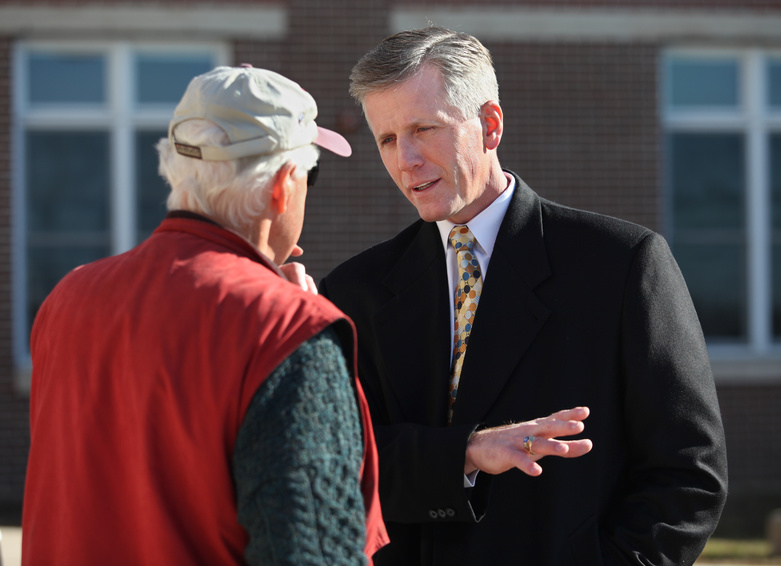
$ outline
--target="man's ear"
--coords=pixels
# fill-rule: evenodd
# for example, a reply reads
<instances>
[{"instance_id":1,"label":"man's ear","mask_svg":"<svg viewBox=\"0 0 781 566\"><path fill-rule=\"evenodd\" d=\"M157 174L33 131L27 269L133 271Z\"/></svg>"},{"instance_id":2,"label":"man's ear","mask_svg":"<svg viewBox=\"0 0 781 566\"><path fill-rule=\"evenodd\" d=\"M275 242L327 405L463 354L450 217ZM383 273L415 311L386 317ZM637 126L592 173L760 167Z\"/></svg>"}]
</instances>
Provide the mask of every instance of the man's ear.
<instances>
[{"instance_id":1,"label":"man's ear","mask_svg":"<svg viewBox=\"0 0 781 566\"><path fill-rule=\"evenodd\" d=\"M294 186L293 174L296 168L294 164L288 162L283 165L274 176L270 201L271 210L278 215L284 214L286 212L289 199Z\"/></svg>"},{"instance_id":2,"label":"man's ear","mask_svg":"<svg viewBox=\"0 0 781 566\"><path fill-rule=\"evenodd\" d=\"M497 101L488 101L480 108L480 117L483 129L484 141L486 149L491 150L496 149L500 143L503 131L503 114L502 109Z\"/></svg>"}]
</instances>

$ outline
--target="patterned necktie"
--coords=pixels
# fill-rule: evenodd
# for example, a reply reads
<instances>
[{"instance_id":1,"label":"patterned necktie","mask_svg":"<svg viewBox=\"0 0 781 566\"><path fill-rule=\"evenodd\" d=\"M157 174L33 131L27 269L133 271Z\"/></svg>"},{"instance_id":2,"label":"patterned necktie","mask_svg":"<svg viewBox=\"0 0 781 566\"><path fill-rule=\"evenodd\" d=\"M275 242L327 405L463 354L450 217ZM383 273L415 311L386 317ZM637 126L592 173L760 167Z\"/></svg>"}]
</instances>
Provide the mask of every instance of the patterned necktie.
<instances>
[{"instance_id":1,"label":"patterned necktie","mask_svg":"<svg viewBox=\"0 0 781 566\"><path fill-rule=\"evenodd\" d=\"M450 234L450 241L456 252L458 271L458 284L454 296L454 311L455 315L452 370L449 390L448 423L452 422L453 405L457 395L460 376L468 341L479 300L482 287L482 281L479 264L474 250L475 238L467 226L461 225L453 228Z\"/></svg>"}]
</instances>

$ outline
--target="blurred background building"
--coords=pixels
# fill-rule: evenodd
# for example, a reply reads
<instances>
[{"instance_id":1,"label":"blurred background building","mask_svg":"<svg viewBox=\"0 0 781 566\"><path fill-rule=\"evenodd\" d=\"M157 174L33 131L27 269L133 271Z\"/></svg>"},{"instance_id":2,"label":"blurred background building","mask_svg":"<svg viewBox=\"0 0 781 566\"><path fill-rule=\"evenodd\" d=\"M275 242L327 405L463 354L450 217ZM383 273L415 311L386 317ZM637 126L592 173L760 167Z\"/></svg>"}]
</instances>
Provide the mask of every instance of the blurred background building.
<instances>
[{"instance_id":1,"label":"blurred background building","mask_svg":"<svg viewBox=\"0 0 781 566\"><path fill-rule=\"evenodd\" d=\"M433 23L475 35L493 52L506 124L499 158L542 196L566 204L624 218L658 230L668 239L687 279L707 337L727 433L731 494L721 532L761 530L767 509L781 505L781 444L774 435L781 429L781 0L454 0L100 1L0 1L0 510L15 518L21 507L29 437L28 408L30 382L29 330L38 306L60 277L79 264L126 250L145 238L162 218L167 191L156 170L155 142L164 134L174 106L190 78L218 64L246 63L284 73L312 93L320 105L319 124L341 131L353 144L354 154L348 161L323 155L319 185L309 194L302 258L316 280L349 256L396 233L418 216L387 177L360 111L347 93L350 69L363 53L392 32Z\"/></svg>"}]
</instances>

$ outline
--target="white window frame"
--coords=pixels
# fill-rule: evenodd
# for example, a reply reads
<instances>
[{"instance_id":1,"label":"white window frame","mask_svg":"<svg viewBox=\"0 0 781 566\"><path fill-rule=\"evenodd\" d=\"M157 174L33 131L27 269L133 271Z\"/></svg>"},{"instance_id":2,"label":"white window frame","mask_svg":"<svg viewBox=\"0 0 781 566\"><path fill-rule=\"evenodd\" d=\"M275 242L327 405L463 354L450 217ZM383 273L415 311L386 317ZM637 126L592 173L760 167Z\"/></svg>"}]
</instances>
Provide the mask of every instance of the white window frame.
<instances>
[{"instance_id":1,"label":"white window frame","mask_svg":"<svg viewBox=\"0 0 781 566\"><path fill-rule=\"evenodd\" d=\"M187 54L208 52L212 54L215 65L230 64L229 46L223 42L200 42L196 43L112 41L20 41L14 46L13 61L12 146L15 150L12 156L12 271L13 282L12 324L14 364L17 369L17 388L28 391L31 366L28 337L26 330L26 248L25 149L24 144L25 132L36 128L72 130L99 128L108 132L111 141L110 160L110 234L112 254L122 253L136 244L135 154L134 135L139 128L166 128L176 103L136 107L133 100L135 82L133 62L137 53ZM104 105L86 105L81 109L71 105L29 105L27 68L25 63L29 54L36 51L96 54L105 55L107 63L107 98Z\"/></svg>"},{"instance_id":2,"label":"white window frame","mask_svg":"<svg viewBox=\"0 0 781 566\"><path fill-rule=\"evenodd\" d=\"M663 91L660 101L663 128L666 134L679 132L694 133L740 133L745 136L746 158L745 162L747 263L747 340L745 344L709 343L709 352L713 361L731 369L725 373L742 373L758 378L765 376L781 376L781 344L773 340L772 317L772 285L771 224L769 162L769 138L771 133L781 133L781 110L771 111L766 102L765 66L769 58L781 57L781 51L758 49L671 48L663 53L662 62L663 89L669 88L667 65L670 57L727 58L735 60L738 65L739 104L737 108L711 109L671 109L667 103L667 91ZM667 198L668 208L666 218L672 219L672 198ZM672 223L668 221L667 233L673 240ZM757 361L753 368L746 368L744 361Z\"/></svg>"}]
</instances>

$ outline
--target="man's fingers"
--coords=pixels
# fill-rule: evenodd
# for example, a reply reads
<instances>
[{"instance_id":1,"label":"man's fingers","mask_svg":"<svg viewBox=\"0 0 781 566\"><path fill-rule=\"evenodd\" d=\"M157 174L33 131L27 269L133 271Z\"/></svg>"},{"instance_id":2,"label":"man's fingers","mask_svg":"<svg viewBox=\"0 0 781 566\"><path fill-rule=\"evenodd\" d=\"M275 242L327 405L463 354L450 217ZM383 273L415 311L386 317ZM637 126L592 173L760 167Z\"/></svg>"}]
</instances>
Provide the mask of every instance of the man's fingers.
<instances>
[{"instance_id":1,"label":"man's fingers","mask_svg":"<svg viewBox=\"0 0 781 566\"><path fill-rule=\"evenodd\" d=\"M591 439L584 439L565 441L560 440L535 437L532 447L533 454L529 453L530 458L537 460L545 456L555 456L567 458L575 458L583 455L589 452L593 446Z\"/></svg>"},{"instance_id":2,"label":"man's fingers","mask_svg":"<svg viewBox=\"0 0 781 566\"><path fill-rule=\"evenodd\" d=\"M579 457L591 451L593 447L593 442L589 439L580 439L582 440L568 441L566 443L568 449L567 454L563 457L572 458Z\"/></svg>"},{"instance_id":3,"label":"man's fingers","mask_svg":"<svg viewBox=\"0 0 781 566\"><path fill-rule=\"evenodd\" d=\"M306 286L306 290L314 294L318 294L318 289L316 284L313 278L308 274L305 277Z\"/></svg>"},{"instance_id":4,"label":"man's fingers","mask_svg":"<svg viewBox=\"0 0 781 566\"><path fill-rule=\"evenodd\" d=\"M563 410L554 413L545 419L540 419L542 420L553 419L551 420L572 421L581 421L586 419L590 413L590 409L587 407L575 407L575 408Z\"/></svg>"},{"instance_id":5,"label":"man's fingers","mask_svg":"<svg viewBox=\"0 0 781 566\"><path fill-rule=\"evenodd\" d=\"M542 472L542 468L536 461L546 456L574 458L584 455L592 449L592 443L589 439L560 440L560 437L566 437L582 433L586 427L582 421L590 415L587 407L576 408L560 411L542 419L485 429L473 433L468 442L464 469L467 474L476 469L492 474L500 474L512 468L516 468L531 476L539 476Z\"/></svg>"},{"instance_id":6,"label":"man's fingers","mask_svg":"<svg viewBox=\"0 0 781 566\"><path fill-rule=\"evenodd\" d=\"M532 424L530 428L535 437L548 439L553 438L572 436L580 433L585 430L585 426L583 422L578 420L562 420L547 418Z\"/></svg>"},{"instance_id":7,"label":"man's fingers","mask_svg":"<svg viewBox=\"0 0 781 566\"><path fill-rule=\"evenodd\" d=\"M280 269L285 276L289 281L314 294L318 293L316 285L313 278L306 273L305 266L297 262L292 262L281 265Z\"/></svg>"},{"instance_id":8,"label":"man's fingers","mask_svg":"<svg viewBox=\"0 0 781 566\"><path fill-rule=\"evenodd\" d=\"M535 477L541 475L543 470L541 466L537 464L535 458L524 455L519 455L515 467L524 473L530 476Z\"/></svg>"},{"instance_id":9,"label":"man's fingers","mask_svg":"<svg viewBox=\"0 0 781 566\"><path fill-rule=\"evenodd\" d=\"M549 438L553 438L578 434L585 429L585 425L582 421L588 417L590 412L587 407L579 407L575 408L559 411L547 417L526 423L534 426L534 435L540 437Z\"/></svg>"}]
</instances>

